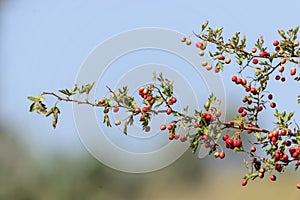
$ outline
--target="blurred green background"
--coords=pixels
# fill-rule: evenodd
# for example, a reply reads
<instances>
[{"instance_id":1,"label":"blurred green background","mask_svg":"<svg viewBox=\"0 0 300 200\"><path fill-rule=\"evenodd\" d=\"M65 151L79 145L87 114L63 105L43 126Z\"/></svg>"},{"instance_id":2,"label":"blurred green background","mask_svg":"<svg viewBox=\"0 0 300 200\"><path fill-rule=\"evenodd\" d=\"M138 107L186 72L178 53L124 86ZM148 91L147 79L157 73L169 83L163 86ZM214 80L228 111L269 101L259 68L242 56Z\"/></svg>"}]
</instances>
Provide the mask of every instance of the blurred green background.
<instances>
[{"instance_id":1,"label":"blurred green background","mask_svg":"<svg viewBox=\"0 0 300 200\"><path fill-rule=\"evenodd\" d=\"M192 30L199 28L203 21L208 20L215 26L225 26L226 37L237 30L247 34L250 43L253 43L260 34L264 35L268 44L277 38L276 30L280 28L286 29L299 25L299 2L290 0L279 3L258 1L198 1L192 0L182 1L162 1L154 0L150 2L113 0L109 1L60 0L0 0L0 153L0 200L84 200L104 200L191 199L228 199L233 200L276 199L296 200L300 199L300 193L295 186L300 180L299 173L290 169L275 182L271 182L267 179L250 182L245 188L240 185L244 173L246 173L241 156L228 153L225 160L219 160L209 157L201 159L187 151L181 158L170 166L155 172L144 174L127 174L110 169L99 162L88 153L79 140L74 124L71 105L62 104L61 109L63 113L56 130L52 129L49 120L28 112L30 103L25 99L29 95L35 95L45 90L53 91L72 86L79 68L85 58L94 47L113 35L138 27L161 27L176 30L183 33L190 34ZM287 81L286 85L275 85L276 101L283 100L277 108L300 112L291 99L295 99L295 91L300 88ZM239 88L230 85L230 76L234 73L232 67L222 74L227 94L228 116L242 103L232 98L241 94ZM264 115L266 127L272 123L272 113ZM292 96L288 96L288 92L293 92Z\"/></svg>"}]
</instances>

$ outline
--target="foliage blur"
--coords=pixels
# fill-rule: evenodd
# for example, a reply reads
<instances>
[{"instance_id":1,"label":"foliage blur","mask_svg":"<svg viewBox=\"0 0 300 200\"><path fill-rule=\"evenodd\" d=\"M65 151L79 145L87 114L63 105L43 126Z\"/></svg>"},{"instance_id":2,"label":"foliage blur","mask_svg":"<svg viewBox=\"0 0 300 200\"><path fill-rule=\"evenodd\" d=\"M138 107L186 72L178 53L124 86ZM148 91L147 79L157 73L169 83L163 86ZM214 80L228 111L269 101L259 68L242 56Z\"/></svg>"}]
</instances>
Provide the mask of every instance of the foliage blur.
<instances>
[{"instance_id":1,"label":"foliage blur","mask_svg":"<svg viewBox=\"0 0 300 200\"><path fill-rule=\"evenodd\" d=\"M210 157L203 159L199 159L188 150L177 162L166 168L155 172L144 174L129 174L116 171L108 168L97 161L88 154L70 158L63 153L52 158L38 157L32 155L25 144L19 141L9 128L1 126L0 131L0 199L17 200L49 200L53 199L94 200L99 199L112 200L123 199L121 200L150 199L240 199L260 199L264 198L281 199L299 199L300 195L295 186L300 177L294 172L280 176L278 182L270 182L267 177L264 181L258 180L250 184L246 187L241 187L240 183L244 170L240 159L232 154L227 155L227 161L216 160ZM238 158L240 163L235 162Z\"/></svg>"}]
</instances>

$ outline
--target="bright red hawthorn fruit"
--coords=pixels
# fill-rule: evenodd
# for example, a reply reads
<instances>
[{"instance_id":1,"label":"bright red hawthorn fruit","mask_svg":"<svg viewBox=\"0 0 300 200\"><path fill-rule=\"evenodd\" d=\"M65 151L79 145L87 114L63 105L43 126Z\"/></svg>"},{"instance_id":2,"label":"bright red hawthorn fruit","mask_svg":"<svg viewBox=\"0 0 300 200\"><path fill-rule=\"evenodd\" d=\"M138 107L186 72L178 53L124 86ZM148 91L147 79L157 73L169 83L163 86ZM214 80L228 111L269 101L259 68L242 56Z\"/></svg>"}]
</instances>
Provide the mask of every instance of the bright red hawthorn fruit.
<instances>
[{"instance_id":1,"label":"bright red hawthorn fruit","mask_svg":"<svg viewBox=\"0 0 300 200\"><path fill-rule=\"evenodd\" d=\"M219 110L215 112L216 117L220 117L221 115L221 110L220 112Z\"/></svg>"},{"instance_id":2,"label":"bright red hawthorn fruit","mask_svg":"<svg viewBox=\"0 0 300 200\"><path fill-rule=\"evenodd\" d=\"M242 117L245 117L247 114L246 110L245 112L244 110L241 114Z\"/></svg>"},{"instance_id":3,"label":"bright red hawthorn fruit","mask_svg":"<svg viewBox=\"0 0 300 200\"><path fill-rule=\"evenodd\" d=\"M300 183L299 183L296 185L297 189L300 189Z\"/></svg>"},{"instance_id":4,"label":"bright red hawthorn fruit","mask_svg":"<svg viewBox=\"0 0 300 200\"><path fill-rule=\"evenodd\" d=\"M256 151L256 147L255 146L251 146L250 149L251 152L255 152Z\"/></svg>"},{"instance_id":5,"label":"bright red hawthorn fruit","mask_svg":"<svg viewBox=\"0 0 300 200\"><path fill-rule=\"evenodd\" d=\"M279 134L283 136L287 134L287 133L286 129L282 129L282 131L281 129L279 133L281 133Z\"/></svg>"},{"instance_id":6,"label":"bright red hawthorn fruit","mask_svg":"<svg viewBox=\"0 0 300 200\"><path fill-rule=\"evenodd\" d=\"M235 82L237 81L237 76L233 75L235 76L232 76L232 81Z\"/></svg>"},{"instance_id":7,"label":"bright red hawthorn fruit","mask_svg":"<svg viewBox=\"0 0 300 200\"><path fill-rule=\"evenodd\" d=\"M259 111L262 111L263 109L263 107L261 105L257 107L258 112Z\"/></svg>"},{"instance_id":8,"label":"bright red hawthorn fruit","mask_svg":"<svg viewBox=\"0 0 300 200\"><path fill-rule=\"evenodd\" d=\"M276 103L275 102L271 102L270 105L271 108L275 108L276 107Z\"/></svg>"},{"instance_id":9,"label":"bright red hawthorn fruit","mask_svg":"<svg viewBox=\"0 0 300 200\"><path fill-rule=\"evenodd\" d=\"M139 108L135 108L134 112L137 114L139 114L141 111L142 110L138 107Z\"/></svg>"},{"instance_id":10,"label":"bright red hawthorn fruit","mask_svg":"<svg viewBox=\"0 0 300 200\"><path fill-rule=\"evenodd\" d=\"M246 92L250 92L251 91L251 87L250 86L246 86L245 89Z\"/></svg>"},{"instance_id":11,"label":"bright red hawthorn fruit","mask_svg":"<svg viewBox=\"0 0 300 200\"><path fill-rule=\"evenodd\" d=\"M146 106L142 108L142 112L147 112L148 110L148 108Z\"/></svg>"},{"instance_id":12,"label":"bright red hawthorn fruit","mask_svg":"<svg viewBox=\"0 0 300 200\"><path fill-rule=\"evenodd\" d=\"M172 109L171 108L167 108L166 111L166 112L169 116L172 112Z\"/></svg>"},{"instance_id":13,"label":"bright red hawthorn fruit","mask_svg":"<svg viewBox=\"0 0 300 200\"><path fill-rule=\"evenodd\" d=\"M176 133L174 135L174 139L176 139L177 140L180 136L180 134Z\"/></svg>"},{"instance_id":14,"label":"bright red hawthorn fruit","mask_svg":"<svg viewBox=\"0 0 300 200\"><path fill-rule=\"evenodd\" d=\"M286 62L286 58L281 58L280 62L281 64L285 64Z\"/></svg>"},{"instance_id":15,"label":"bright red hawthorn fruit","mask_svg":"<svg viewBox=\"0 0 300 200\"><path fill-rule=\"evenodd\" d=\"M270 180L272 181L276 181L276 176L274 175L270 175Z\"/></svg>"},{"instance_id":16,"label":"bright red hawthorn fruit","mask_svg":"<svg viewBox=\"0 0 300 200\"><path fill-rule=\"evenodd\" d=\"M169 129L167 130L172 130L173 128L173 124L169 124L167 128Z\"/></svg>"},{"instance_id":17,"label":"bright red hawthorn fruit","mask_svg":"<svg viewBox=\"0 0 300 200\"><path fill-rule=\"evenodd\" d=\"M173 140L175 136L173 135L175 134L170 133L168 136L169 140Z\"/></svg>"},{"instance_id":18,"label":"bright red hawthorn fruit","mask_svg":"<svg viewBox=\"0 0 300 200\"><path fill-rule=\"evenodd\" d=\"M147 96L146 99L147 101L151 101L153 98L153 96L149 95L151 96Z\"/></svg>"},{"instance_id":19,"label":"bright red hawthorn fruit","mask_svg":"<svg viewBox=\"0 0 300 200\"><path fill-rule=\"evenodd\" d=\"M296 67L292 67L290 70L290 75L292 76L296 74Z\"/></svg>"},{"instance_id":20,"label":"bright red hawthorn fruit","mask_svg":"<svg viewBox=\"0 0 300 200\"><path fill-rule=\"evenodd\" d=\"M166 125L161 125L160 128L160 130L165 130L167 128Z\"/></svg>"},{"instance_id":21,"label":"bright red hawthorn fruit","mask_svg":"<svg viewBox=\"0 0 300 200\"><path fill-rule=\"evenodd\" d=\"M196 45L197 48L199 48L203 47L203 42L197 42Z\"/></svg>"},{"instance_id":22,"label":"bright red hawthorn fruit","mask_svg":"<svg viewBox=\"0 0 300 200\"><path fill-rule=\"evenodd\" d=\"M255 48L252 48L252 53L256 53L257 49L258 48L253 47Z\"/></svg>"},{"instance_id":23,"label":"bright red hawthorn fruit","mask_svg":"<svg viewBox=\"0 0 300 200\"><path fill-rule=\"evenodd\" d=\"M181 143L182 142L185 142L186 140L186 136L184 135L183 134L180 138Z\"/></svg>"},{"instance_id":24,"label":"bright red hawthorn fruit","mask_svg":"<svg viewBox=\"0 0 300 200\"><path fill-rule=\"evenodd\" d=\"M278 75L276 75L275 78L275 80L280 80L280 76Z\"/></svg>"},{"instance_id":25,"label":"bright red hawthorn fruit","mask_svg":"<svg viewBox=\"0 0 300 200\"><path fill-rule=\"evenodd\" d=\"M268 97L269 100L272 100L273 99L273 95L271 94L269 94Z\"/></svg>"},{"instance_id":26,"label":"bright red hawthorn fruit","mask_svg":"<svg viewBox=\"0 0 300 200\"><path fill-rule=\"evenodd\" d=\"M259 62L258 59L253 59L252 63L253 61L253 64L257 64Z\"/></svg>"},{"instance_id":27,"label":"bright red hawthorn fruit","mask_svg":"<svg viewBox=\"0 0 300 200\"><path fill-rule=\"evenodd\" d=\"M224 134L222 138L225 142L229 137L228 134Z\"/></svg>"},{"instance_id":28,"label":"bright red hawthorn fruit","mask_svg":"<svg viewBox=\"0 0 300 200\"><path fill-rule=\"evenodd\" d=\"M216 57L220 60L224 60L226 58L221 54L220 54Z\"/></svg>"},{"instance_id":29,"label":"bright red hawthorn fruit","mask_svg":"<svg viewBox=\"0 0 300 200\"><path fill-rule=\"evenodd\" d=\"M245 110L244 109L243 107L239 107L238 110L239 113L241 113Z\"/></svg>"},{"instance_id":30,"label":"bright red hawthorn fruit","mask_svg":"<svg viewBox=\"0 0 300 200\"><path fill-rule=\"evenodd\" d=\"M226 158L225 157L225 152L223 151L222 152L221 151L219 155L220 159Z\"/></svg>"},{"instance_id":31,"label":"bright red hawthorn fruit","mask_svg":"<svg viewBox=\"0 0 300 200\"><path fill-rule=\"evenodd\" d=\"M285 68L282 64L280 67L279 65L278 71L282 73L284 70Z\"/></svg>"},{"instance_id":32,"label":"bright red hawthorn fruit","mask_svg":"<svg viewBox=\"0 0 300 200\"><path fill-rule=\"evenodd\" d=\"M177 102L177 99L174 97L173 96L170 100L173 104Z\"/></svg>"},{"instance_id":33,"label":"bright red hawthorn fruit","mask_svg":"<svg viewBox=\"0 0 300 200\"><path fill-rule=\"evenodd\" d=\"M273 43L274 46L278 46L279 45L279 41L277 40L276 39Z\"/></svg>"},{"instance_id":34,"label":"bright red hawthorn fruit","mask_svg":"<svg viewBox=\"0 0 300 200\"><path fill-rule=\"evenodd\" d=\"M246 180L242 180L242 186L246 186L247 185L247 181Z\"/></svg>"},{"instance_id":35,"label":"bright red hawthorn fruit","mask_svg":"<svg viewBox=\"0 0 300 200\"><path fill-rule=\"evenodd\" d=\"M119 107L113 107L113 112L118 112L119 111Z\"/></svg>"}]
</instances>

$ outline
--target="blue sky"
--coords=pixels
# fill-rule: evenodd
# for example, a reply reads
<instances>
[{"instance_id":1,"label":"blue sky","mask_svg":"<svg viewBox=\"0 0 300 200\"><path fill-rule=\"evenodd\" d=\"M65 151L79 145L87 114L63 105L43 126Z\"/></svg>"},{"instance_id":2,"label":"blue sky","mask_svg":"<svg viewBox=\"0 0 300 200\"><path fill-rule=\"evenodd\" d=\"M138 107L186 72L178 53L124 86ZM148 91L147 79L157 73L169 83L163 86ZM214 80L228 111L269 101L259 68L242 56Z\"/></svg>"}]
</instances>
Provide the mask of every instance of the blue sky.
<instances>
[{"instance_id":1,"label":"blue sky","mask_svg":"<svg viewBox=\"0 0 300 200\"><path fill-rule=\"evenodd\" d=\"M3 0L0 6L0 80L1 86L0 107L1 111L0 116L2 123L11 125L19 133L17 137L42 151L42 146L69 152L82 152L83 148L77 136L72 113L71 105L62 105L62 117L55 131L50 126L50 121L42 117L28 112L29 103L26 98L29 95L35 95L45 90L52 91L63 88L72 87L77 74L82 63L89 54L97 45L113 35L135 28L148 27L160 27L175 30L189 35L192 30L197 30L203 21L209 20L212 26L225 26L225 37L237 31L247 34L249 44L254 42L259 35L263 35L269 45L277 36L277 29L281 28L286 29L300 25L300 19L299 12L300 2L287 0L279 4L275 2L261 1L190 1L122 1L113 0L109 1L75 0L56 1L12 0ZM287 92L297 90L295 85L291 84L287 87L275 86L284 90L283 94L278 92L278 98L282 98L284 106L295 111L300 108L292 105ZM224 82L229 82L231 69L222 75ZM238 91L237 89L229 87L227 92Z\"/></svg>"}]
</instances>

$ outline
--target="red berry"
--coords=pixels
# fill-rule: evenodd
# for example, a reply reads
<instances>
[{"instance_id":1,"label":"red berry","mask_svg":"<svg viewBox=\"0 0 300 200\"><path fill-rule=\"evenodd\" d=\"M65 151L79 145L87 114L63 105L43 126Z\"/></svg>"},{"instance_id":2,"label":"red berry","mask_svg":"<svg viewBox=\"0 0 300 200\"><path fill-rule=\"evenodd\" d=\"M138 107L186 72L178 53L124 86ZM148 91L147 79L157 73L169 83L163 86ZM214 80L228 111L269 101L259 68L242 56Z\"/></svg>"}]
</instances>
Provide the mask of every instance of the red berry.
<instances>
[{"instance_id":1,"label":"red berry","mask_svg":"<svg viewBox=\"0 0 300 200\"><path fill-rule=\"evenodd\" d=\"M177 102L177 99L174 97L173 96L170 100L173 104Z\"/></svg>"},{"instance_id":2,"label":"red berry","mask_svg":"<svg viewBox=\"0 0 300 200\"><path fill-rule=\"evenodd\" d=\"M253 64L257 64L258 63L258 59L253 59Z\"/></svg>"},{"instance_id":3,"label":"red berry","mask_svg":"<svg viewBox=\"0 0 300 200\"><path fill-rule=\"evenodd\" d=\"M119 111L119 107L113 107L113 112L118 112Z\"/></svg>"},{"instance_id":4,"label":"red berry","mask_svg":"<svg viewBox=\"0 0 300 200\"><path fill-rule=\"evenodd\" d=\"M149 96L147 96L146 100L149 101L151 101L153 98L151 95Z\"/></svg>"},{"instance_id":5,"label":"red berry","mask_svg":"<svg viewBox=\"0 0 300 200\"><path fill-rule=\"evenodd\" d=\"M253 47L255 48L252 48L252 53L256 53L257 49L258 48Z\"/></svg>"},{"instance_id":6,"label":"red berry","mask_svg":"<svg viewBox=\"0 0 300 200\"><path fill-rule=\"evenodd\" d=\"M173 140L175 136L173 135L175 134L170 133L168 136L169 140Z\"/></svg>"},{"instance_id":7,"label":"red berry","mask_svg":"<svg viewBox=\"0 0 300 200\"><path fill-rule=\"evenodd\" d=\"M147 112L148 110L148 108L146 106L142 108L142 112Z\"/></svg>"},{"instance_id":8,"label":"red berry","mask_svg":"<svg viewBox=\"0 0 300 200\"><path fill-rule=\"evenodd\" d=\"M282 129L281 131L280 129L280 135L284 136L284 134L285 136L287 132L286 129Z\"/></svg>"},{"instance_id":9,"label":"red berry","mask_svg":"<svg viewBox=\"0 0 300 200\"><path fill-rule=\"evenodd\" d=\"M180 141L183 142L187 141L186 140L186 136L184 135L180 137Z\"/></svg>"},{"instance_id":10,"label":"red berry","mask_svg":"<svg viewBox=\"0 0 300 200\"><path fill-rule=\"evenodd\" d=\"M273 95L271 94L269 94L268 97L269 100L272 100L273 99Z\"/></svg>"},{"instance_id":11,"label":"red berry","mask_svg":"<svg viewBox=\"0 0 300 200\"><path fill-rule=\"evenodd\" d=\"M287 146L291 146L291 141L289 140L287 141L286 141L285 145Z\"/></svg>"},{"instance_id":12,"label":"red berry","mask_svg":"<svg viewBox=\"0 0 300 200\"><path fill-rule=\"evenodd\" d=\"M297 152L293 152L292 157L294 158L298 158L299 157L299 153Z\"/></svg>"},{"instance_id":13,"label":"red berry","mask_svg":"<svg viewBox=\"0 0 300 200\"><path fill-rule=\"evenodd\" d=\"M235 82L237 81L237 76L233 75L235 76L232 76L232 81Z\"/></svg>"},{"instance_id":14,"label":"red berry","mask_svg":"<svg viewBox=\"0 0 300 200\"><path fill-rule=\"evenodd\" d=\"M141 111L141 109L139 108L135 108L134 112L137 114L139 114Z\"/></svg>"},{"instance_id":15,"label":"red berry","mask_svg":"<svg viewBox=\"0 0 300 200\"><path fill-rule=\"evenodd\" d=\"M274 46L278 46L279 45L279 41L277 40L276 39L273 43Z\"/></svg>"},{"instance_id":16,"label":"red berry","mask_svg":"<svg viewBox=\"0 0 300 200\"><path fill-rule=\"evenodd\" d=\"M275 80L280 80L280 76L278 75L276 75L275 78Z\"/></svg>"},{"instance_id":17,"label":"red berry","mask_svg":"<svg viewBox=\"0 0 300 200\"><path fill-rule=\"evenodd\" d=\"M263 107L261 105L257 107L258 112L259 111L262 111L263 109Z\"/></svg>"},{"instance_id":18,"label":"red berry","mask_svg":"<svg viewBox=\"0 0 300 200\"><path fill-rule=\"evenodd\" d=\"M242 186L246 186L247 185L247 181L246 180L242 180Z\"/></svg>"},{"instance_id":19,"label":"red berry","mask_svg":"<svg viewBox=\"0 0 300 200\"><path fill-rule=\"evenodd\" d=\"M207 135L203 135L202 138L202 140L207 141L209 138L209 136Z\"/></svg>"},{"instance_id":20,"label":"red berry","mask_svg":"<svg viewBox=\"0 0 300 200\"><path fill-rule=\"evenodd\" d=\"M300 160L297 160L297 165L300 165Z\"/></svg>"},{"instance_id":21,"label":"red berry","mask_svg":"<svg viewBox=\"0 0 300 200\"><path fill-rule=\"evenodd\" d=\"M180 136L181 135L177 133L175 134L174 135L174 139L176 139L177 140Z\"/></svg>"},{"instance_id":22,"label":"red berry","mask_svg":"<svg viewBox=\"0 0 300 200\"><path fill-rule=\"evenodd\" d=\"M222 138L225 142L229 137L227 134L224 134Z\"/></svg>"},{"instance_id":23,"label":"red berry","mask_svg":"<svg viewBox=\"0 0 300 200\"><path fill-rule=\"evenodd\" d=\"M246 86L245 91L247 92L251 91L251 87L250 86Z\"/></svg>"},{"instance_id":24,"label":"red berry","mask_svg":"<svg viewBox=\"0 0 300 200\"><path fill-rule=\"evenodd\" d=\"M285 67L282 65L278 67L278 71L282 73L284 71Z\"/></svg>"},{"instance_id":25,"label":"red berry","mask_svg":"<svg viewBox=\"0 0 300 200\"><path fill-rule=\"evenodd\" d=\"M256 95L257 93L257 89L255 88L251 88L251 90L250 90L253 95Z\"/></svg>"},{"instance_id":26,"label":"red berry","mask_svg":"<svg viewBox=\"0 0 300 200\"><path fill-rule=\"evenodd\" d=\"M220 60L224 60L225 58L222 54L218 55L217 59L218 58Z\"/></svg>"},{"instance_id":27,"label":"red berry","mask_svg":"<svg viewBox=\"0 0 300 200\"><path fill-rule=\"evenodd\" d=\"M296 185L297 189L300 189L300 183L299 183Z\"/></svg>"},{"instance_id":28,"label":"red berry","mask_svg":"<svg viewBox=\"0 0 300 200\"><path fill-rule=\"evenodd\" d=\"M276 176L274 175L270 175L270 180L272 181L276 181Z\"/></svg>"},{"instance_id":29,"label":"red berry","mask_svg":"<svg viewBox=\"0 0 300 200\"><path fill-rule=\"evenodd\" d=\"M167 128L169 129L167 130L172 130L173 128L173 124L169 124Z\"/></svg>"},{"instance_id":30,"label":"red berry","mask_svg":"<svg viewBox=\"0 0 300 200\"><path fill-rule=\"evenodd\" d=\"M247 84L247 80L246 79L242 79L242 83L240 84L245 85Z\"/></svg>"},{"instance_id":31,"label":"red berry","mask_svg":"<svg viewBox=\"0 0 300 200\"><path fill-rule=\"evenodd\" d=\"M284 78L286 77L282 77L281 80L283 82L285 82L286 79Z\"/></svg>"},{"instance_id":32,"label":"red berry","mask_svg":"<svg viewBox=\"0 0 300 200\"><path fill-rule=\"evenodd\" d=\"M245 112L244 110L241 114L242 117L245 117L247 114L246 110Z\"/></svg>"},{"instance_id":33,"label":"red berry","mask_svg":"<svg viewBox=\"0 0 300 200\"><path fill-rule=\"evenodd\" d=\"M275 164L274 169L278 171L281 171L281 164Z\"/></svg>"},{"instance_id":34,"label":"red berry","mask_svg":"<svg viewBox=\"0 0 300 200\"><path fill-rule=\"evenodd\" d=\"M205 117L206 122L211 122L213 118L212 114L208 113L207 113Z\"/></svg>"},{"instance_id":35,"label":"red berry","mask_svg":"<svg viewBox=\"0 0 300 200\"><path fill-rule=\"evenodd\" d=\"M242 78L237 78L236 84L242 84Z\"/></svg>"},{"instance_id":36,"label":"red berry","mask_svg":"<svg viewBox=\"0 0 300 200\"><path fill-rule=\"evenodd\" d=\"M281 64L285 64L286 62L286 58L281 58L280 62Z\"/></svg>"},{"instance_id":37,"label":"red berry","mask_svg":"<svg viewBox=\"0 0 300 200\"><path fill-rule=\"evenodd\" d=\"M239 113L241 113L245 110L244 109L243 107L239 107L238 110Z\"/></svg>"},{"instance_id":38,"label":"red berry","mask_svg":"<svg viewBox=\"0 0 300 200\"><path fill-rule=\"evenodd\" d=\"M166 125L161 125L160 128L160 130L165 130L166 129Z\"/></svg>"},{"instance_id":39,"label":"red berry","mask_svg":"<svg viewBox=\"0 0 300 200\"><path fill-rule=\"evenodd\" d=\"M199 48L203 47L203 42L197 42L196 45L197 48Z\"/></svg>"},{"instance_id":40,"label":"red berry","mask_svg":"<svg viewBox=\"0 0 300 200\"><path fill-rule=\"evenodd\" d=\"M275 108L276 107L276 103L275 102L271 102L270 105L271 108Z\"/></svg>"},{"instance_id":41,"label":"red berry","mask_svg":"<svg viewBox=\"0 0 300 200\"><path fill-rule=\"evenodd\" d=\"M222 152L221 151L219 155L220 159L226 158L225 157L225 152L223 151Z\"/></svg>"},{"instance_id":42,"label":"red berry","mask_svg":"<svg viewBox=\"0 0 300 200\"><path fill-rule=\"evenodd\" d=\"M292 67L290 70L290 75L292 76L296 74L296 67Z\"/></svg>"},{"instance_id":43,"label":"red berry","mask_svg":"<svg viewBox=\"0 0 300 200\"><path fill-rule=\"evenodd\" d=\"M167 108L166 111L166 112L169 116L172 112L172 109L171 108Z\"/></svg>"},{"instance_id":44,"label":"red berry","mask_svg":"<svg viewBox=\"0 0 300 200\"><path fill-rule=\"evenodd\" d=\"M251 146L250 149L251 152L255 152L256 151L256 147L255 146Z\"/></svg>"}]
</instances>

